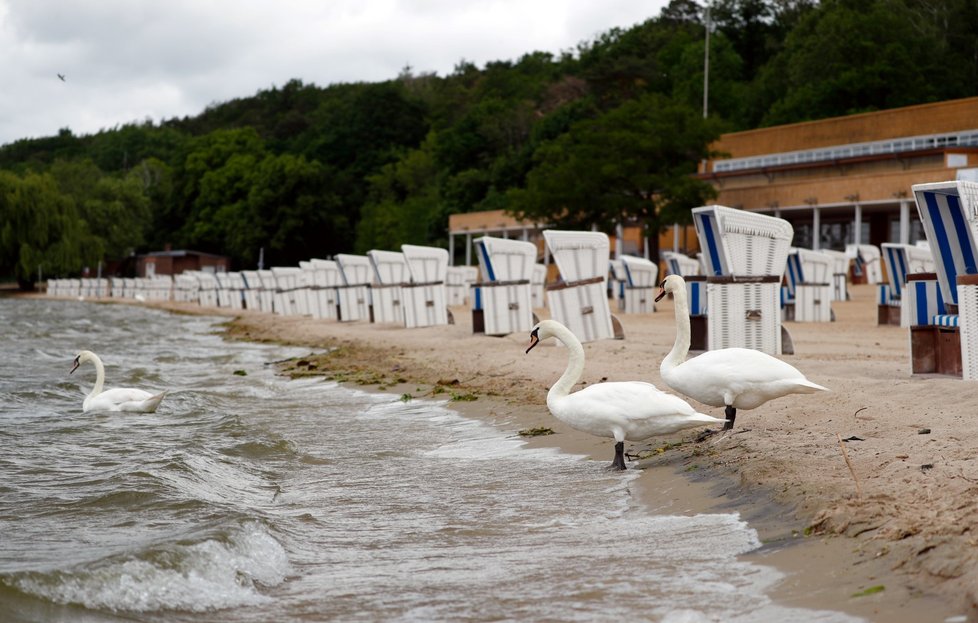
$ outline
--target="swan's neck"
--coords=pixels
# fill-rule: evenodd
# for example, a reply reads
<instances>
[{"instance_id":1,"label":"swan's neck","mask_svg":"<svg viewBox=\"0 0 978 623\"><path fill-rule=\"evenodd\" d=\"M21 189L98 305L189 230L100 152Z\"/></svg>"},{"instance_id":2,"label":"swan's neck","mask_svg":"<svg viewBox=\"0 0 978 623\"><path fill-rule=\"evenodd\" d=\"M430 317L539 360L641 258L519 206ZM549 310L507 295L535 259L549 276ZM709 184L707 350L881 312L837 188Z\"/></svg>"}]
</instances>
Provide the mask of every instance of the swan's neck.
<instances>
[{"instance_id":1,"label":"swan's neck","mask_svg":"<svg viewBox=\"0 0 978 623\"><path fill-rule=\"evenodd\" d=\"M690 328L689 311L686 287L673 291L673 295L676 325L676 339L672 349L662 362L660 366L660 373L664 375L684 362L687 356L690 345Z\"/></svg>"},{"instance_id":2,"label":"swan's neck","mask_svg":"<svg viewBox=\"0 0 978 623\"><path fill-rule=\"evenodd\" d=\"M89 395L90 398L102 393L104 385L105 376L105 372L103 364L97 357L91 359L92 362L96 370L96 381Z\"/></svg>"},{"instance_id":3,"label":"swan's neck","mask_svg":"<svg viewBox=\"0 0 978 623\"><path fill-rule=\"evenodd\" d=\"M578 338L568 329L563 328L554 336L564 344L568 351L568 364L564 372L549 390L547 398L548 404L553 400L565 397L570 394L571 390L581 377L584 367L584 349Z\"/></svg>"}]
</instances>

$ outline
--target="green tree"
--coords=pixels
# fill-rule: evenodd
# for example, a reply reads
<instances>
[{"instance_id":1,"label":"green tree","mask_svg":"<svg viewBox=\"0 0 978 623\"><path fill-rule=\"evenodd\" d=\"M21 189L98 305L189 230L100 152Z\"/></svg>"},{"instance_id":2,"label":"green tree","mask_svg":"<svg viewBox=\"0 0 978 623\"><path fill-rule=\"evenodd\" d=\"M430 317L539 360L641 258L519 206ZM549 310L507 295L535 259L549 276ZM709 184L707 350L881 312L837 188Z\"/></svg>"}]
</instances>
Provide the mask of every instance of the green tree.
<instances>
[{"instance_id":1,"label":"green tree","mask_svg":"<svg viewBox=\"0 0 978 623\"><path fill-rule=\"evenodd\" d=\"M719 135L718 124L713 120L704 120L698 111L659 95L650 94L629 102L594 119L576 123L567 134L541 147L536 154L537 166L529 173L527 188L510 192L510 209L517 217L548 222L568 229L588 229L593 225L610 232L617 223L637 223L644 227L652 251L657 258L658 232L672 222L688 222L690 208L703 204L714 192L710 185L692 176L697 162L708 156L708 145Z\"/></svg>"},{"instance_id":2,"label":"green tree","mask_svg":"<svg viewBox=\"0 0 978 623\"><path fill-rule=\"evenodd\" d=\"M930 78L932 72L940 74L936 62L938 45L933 36L914 30L910 13L904 0L824 0L818 8L805 14L787 38L784 49L764 71L763 82L784 85L783 94L773 103L762 121L765 126L902 106L934 100L938 92ZM770 93L778 89L765 87Z\"/></svg>"},{"instance_id":3,"label":"green tree","mask_svg":"<svg viewBox=\"0 0 978 623\"><path fill-rule=\"evenodd\" d=\"M89 234L85 223L79 216L71 199L60 192L53 176L30 173L21 178L9 172L0 171L0 273L14 277L23 289L30 289L40 269L44 276L62 276L77 275L84 266L93 266L103 255L102 242Z\"/></svg>"}]
</instances>

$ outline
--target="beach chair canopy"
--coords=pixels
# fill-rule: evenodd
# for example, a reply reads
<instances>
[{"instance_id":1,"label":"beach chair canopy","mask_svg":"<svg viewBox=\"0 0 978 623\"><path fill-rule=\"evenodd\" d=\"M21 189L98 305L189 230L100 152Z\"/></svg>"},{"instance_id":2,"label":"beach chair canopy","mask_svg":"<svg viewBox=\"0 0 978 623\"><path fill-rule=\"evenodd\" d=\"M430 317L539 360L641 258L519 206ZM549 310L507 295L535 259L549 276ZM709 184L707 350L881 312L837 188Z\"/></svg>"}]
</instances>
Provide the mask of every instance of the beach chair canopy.
<instances>
[{"instance_id":1,"label":"beach chair canopy","mask_svg":"<svg viewBox=\"0 0 978 623\"><path fill-rule=\"evenodd\" d=\"M373 271L370 260L366 255L336 254L335 258L343 281L343 285L370 285Z\"/></svg>"},{"instance_id":2,"label":"beach chair canopy","mask_svg":"<svg viewBox=\"0 0 978 623\"><path fill-rule=\"evenodd\" d=\"M578 231L544 230L543 234L548 248L564 281L571 282L601 277L606 278L609 269L610 243L606 234L600 232Z\"/></svg>"},{"instance_id":3,"label":"beach chair canopy","mask_svg":"<svg viewBox=\"0 0 978 623\"><path fill-rule=\"evenodd\" d=\"M708 276L779 276L783 274L793 235L793 228L789 222L779 218L722 206L714 205L692 209L694 224L703 253Z\"/></svg>"},{"instance_id":4,"label":"beach chair canopy","mask_svg":"<svg viewBox=\"0 0 978 623\"><path fill-rule=\"evenodd\" d=\"M670 251L663 251L661 255L667 266L668 273L683 276L695 276L700 274L700 263L698 259L690 257L681 253Z\"/></svg>"},{"instance_id":5,"label":"beach chair canopy","mask_svg":"<svg viewBox=\"0 0 978 623\"><path fill-rule=\"evenodd\" d=\"M952 301L957 304L956 280L958 275L969 274L978 274L978 194L978 183L967 181L946 182L912 185L918 210L932 253L940 287L945 301Z\"/></svg>"},{"instance_id":6,"label":"beach chair canopy","mask_svg":"<svg viewBox=\"0 0 978 623\"><path fill-rule=\"evenodd\" d=\"M309 260L314 272L313 280L313 284L320 287L329 287L343 285L343 280L337 261L314 258Z\"/></svg>"},{"instance_id":7,"label":"beach chair canopy","mask_svg":"<svg viewBox=\"0 0 978 623\"><path fill-rule=\"evenodd\" d=\"M442 248L404 244L401 248L407 262L412 281L419 284L445 282L449 257L447 250Z\"/></svg>"},{"instance_id":8,"label":"beach chair canopy","mask_svg":"<svg viewBox=\"0 0 978 623\"><path fill-rule=\"evenodd\" d=\"M622 256L620 260L624 273L626 285L633 288L640 288L653 287L657 285L658 265L650 260L635 256Z\"/></svg>"},{"instance_id":9,"label":"beach chair canopy","mask_svg":"<svg viewBox=\"0 0 978 623\"><path fill-rule=\"evenodd\" d=\"M475 266L449 266L446 271L446 284L454 286L467 286L476 282L480 274L479 269Z\"/></svg>"},{"instance_id":10,"label":"beach chair canopy","mask_svg":"<svg viewBox=\"0 0 978 623\"><path fill-rule=\"evenodd\" d=\"M793 248L788 256L785 274L788 278L789 289L793 292L795 285L802 283L830 283L835 265L835 259L824 252L801 248Z\"/></svg>"},{"instance_id":11,"label":"beach chair canopy","mask_svg":"<svg viewBox=\"0 0 978 623\"><path fill-rule=\"evenodd\" d=\"M275 278L276 289L281 290L290 290L299 287L299 278L302 271L300 267L272 267L271 270Z\"/></svg>"},{"instance_id":12,"label":"beach chair canopy","mask_svg":"<svg viewBox=\"0 0 978 623\"><path fill-rule=\"evenodd\" d=\"M912 245L893 243L883 243L881 247L883 262L886 268L888 282L892 295L896 298L900 298L909 273L932 272L936 269L929 249Z\"/></svg>"},{"instance_id":13,"label":"beach chair canopy","mask_svg":"<svg viewBox=\"0 0 978 623\"><path fill-rule=\"evenodd\" d=\"M410 274L404 254L398 251L370 250L367 255L371 262L374 272L374 277L377 283L384 285L397 285L410 282Z\"/></svg>"},{"instance_id":14,"label":"beach chair canopy","mask_svg":"<svg viewBox=\"0 0 978 623\"><path fill-rule=\"evenodd\" d=\"M830 273L833 274L839 274L848 273L850 258L846 252L826 249L819 250L819 252L829 257L832 261Z\"/></svg>"},{"instance_id":15,"label":"beach chair canopy","mask_svg":"<svg viewBox=\"0 0 978 623\"><path fill-rule=\"evenodd\" d=\"M537 250L534 244L526 241L485 236L474 240L478 255L482 279L489 282L500 281L527 281L531 279L536 259Z\"/></svg>"}]
</instances>

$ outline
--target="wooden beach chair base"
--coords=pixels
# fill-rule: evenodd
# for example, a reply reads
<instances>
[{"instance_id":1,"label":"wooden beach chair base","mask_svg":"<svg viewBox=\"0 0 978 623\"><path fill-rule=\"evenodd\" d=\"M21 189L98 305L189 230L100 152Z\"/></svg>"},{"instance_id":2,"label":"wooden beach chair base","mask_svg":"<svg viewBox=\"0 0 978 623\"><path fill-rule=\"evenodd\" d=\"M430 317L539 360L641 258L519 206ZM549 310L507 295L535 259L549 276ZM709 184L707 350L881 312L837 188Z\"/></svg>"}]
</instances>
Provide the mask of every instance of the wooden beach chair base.
<instances>
[{"instance_id":1,"label":"wooden beach chair base","mask_svg":"<svg viewBox=\"0 0 978 623\"><path fill-rule=\"evenodd\" d=\"M910 326L912 374L922 374L933 373L961 377L962 371L961 342L959 328L933 325Z\"/></svg>"}]
</instances>

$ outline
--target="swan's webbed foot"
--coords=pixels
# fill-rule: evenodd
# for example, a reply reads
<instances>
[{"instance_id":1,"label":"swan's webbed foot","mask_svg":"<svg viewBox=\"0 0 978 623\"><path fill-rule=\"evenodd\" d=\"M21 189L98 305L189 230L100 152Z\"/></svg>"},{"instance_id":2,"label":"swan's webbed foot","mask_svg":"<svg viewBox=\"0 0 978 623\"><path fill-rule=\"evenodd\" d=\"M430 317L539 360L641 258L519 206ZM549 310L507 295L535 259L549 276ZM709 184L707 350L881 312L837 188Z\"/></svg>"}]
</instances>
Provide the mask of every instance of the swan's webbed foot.
<instances>
[{"instance_id":1,"label":"swan's webbed foot","mask_svg":"<svg viewBox=\"0 0 978 623\"><path fill-rule=\"evenodd\" d=\"M725 409L725 413L726 421L722 430L726 431L731 430L733 427L736 416L736 409L728 404Z\"/></svg>"},{"instance_id":2,"label":"swan's webbed foot","mask_svg":"<svg viewBox=\"0 0 978 623\"><path fill-rule=\"evenodd\" d=\"M615 470L622 471L627 470L624 459L624 442L617 442L615 445L615 457L610 467Z\"/></svg>"}]
</instances>

